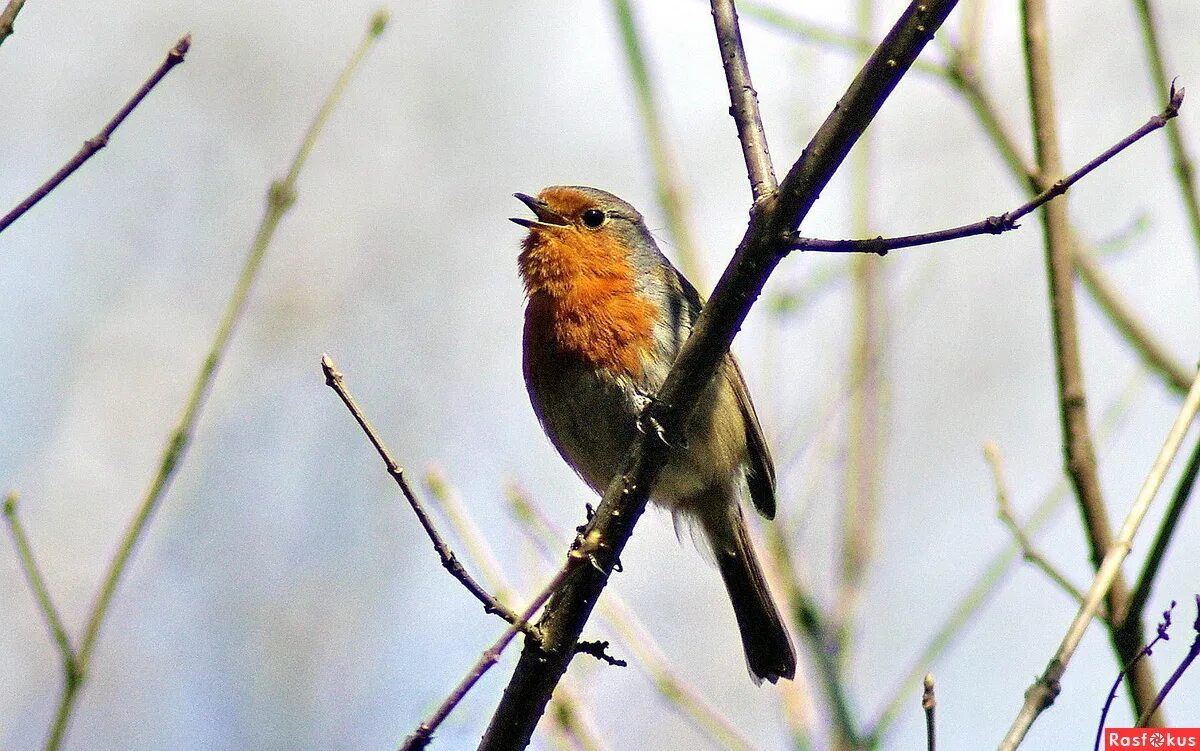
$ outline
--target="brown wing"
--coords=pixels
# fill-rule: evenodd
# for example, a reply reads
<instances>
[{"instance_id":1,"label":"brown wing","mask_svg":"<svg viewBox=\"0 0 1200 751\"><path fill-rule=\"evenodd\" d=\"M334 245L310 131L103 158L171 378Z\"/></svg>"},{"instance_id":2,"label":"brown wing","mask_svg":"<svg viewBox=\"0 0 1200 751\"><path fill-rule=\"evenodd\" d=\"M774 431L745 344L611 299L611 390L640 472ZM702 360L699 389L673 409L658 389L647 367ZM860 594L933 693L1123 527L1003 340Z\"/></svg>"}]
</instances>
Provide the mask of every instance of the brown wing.
<instances>
[{"instance_id":1,"label":"brown wing","mask_svg":"<svg viewBox=\"0 0 1200 751\"><path fill-rule=\"evenodd\" d=\"M748 484L752 502L760 514L768 519L773 519L776 511L775 472L773 461L763 432L736 357L731 353L727 353L722 369L734 392L745 423L747 447L749 456ZM673 272L680 286L687 307L686 312L689 324L697 317L704 303L704 299L689 281L664 258L667 265Z\"/></svg>"},{"instance_id":2,"label":"brown wing","mask_svg":"<svg viewBox=\"0 0 1200 751\"><path fill-rule=\"evenodd\" d=\"M776 511L775 472L773 461L763 432L736 357L729 352L726 356L725 374L735 394L745 422L749 461L748 484L752 502L761 515L768 519L773 519Z\"/></svg>"}]
</instances>

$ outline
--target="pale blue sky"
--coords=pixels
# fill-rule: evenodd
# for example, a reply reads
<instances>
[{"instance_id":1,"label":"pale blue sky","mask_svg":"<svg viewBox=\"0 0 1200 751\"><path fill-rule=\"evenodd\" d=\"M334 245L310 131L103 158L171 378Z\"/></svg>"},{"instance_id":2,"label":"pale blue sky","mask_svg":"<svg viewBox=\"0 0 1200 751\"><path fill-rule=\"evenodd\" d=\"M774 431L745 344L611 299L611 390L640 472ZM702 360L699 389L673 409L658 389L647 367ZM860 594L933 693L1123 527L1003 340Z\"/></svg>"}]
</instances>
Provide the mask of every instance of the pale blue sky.
<instances>
[{"instance_id":1,"label":"pale blue sky","mask_svg":"<svg viewBox=\"0 0 1200 751\"><path fill-rule=\"evenodd\" d=\"M322 380L317 360L327 351L414 480L436 464L456 486L511 577L533 590L545 579L506 508L505 486L519 482L565 530L579 523L590 495L544 440L524 394L519 362L522 295L514 265L520 229L505 220L523 209L509 194L566 182L607 188L638 206L665 239L637 114L608 3L393 3L393 24L353 83L300 179L298 203L280 228L184 465L120 587L66 748L181 749L392 748L455 683L501 628L447 576L362 435ZM77 635L100 575L155 465L259 220L267 183L282 174L302 133L377 4L365 2L127 3L32 0L0 53L0 121L4 127L0 206L6 211L100 127L184 31L195 35L190 55L124 124L107 149L0 237L0 485L22 492L21 513L71 633ZM860 715L872 718L980 566L1009 540L997 520L981 443L995 439L1004 453L1014 505L1027 514L1061 472L1040 231L1035 218L1017 233L888 255L891 433L884 462L883 523L847 673ZM799 528L794 540L815 591L828 600L844 463L842 422L813 437L821 415L845 388L851 297L842 283L787 321L756 309L736 344L781 468L781 506ZM632 604L673 665L761 749L785 748L776 689L751 685L717 574L653 512L639 526L612 588ZM878 232L896 235L968 222L1014 207L1022 198L962 102L937 81L908 77L872 127L877 156L873 213ZM744 231L749 194L705 4L637 3L711 281ZM1195 361L1200 318L1198 266L1159 133L1092 175L1070 195L1071 214L1087 240L1105 240L1145 215L1148 227L1104 267L1180 360ZM1065 630L1075 608L1039 574L1021 566L933 671L939 677L939 726L946 749L995 745ZM1069 0L1054 4L1052 29L1065 163L1079 165L1157 111L1129 3ZM788 39L746 19L744 32L777 170L789 165L854 73L849 58ZM60 683L58 661L8 545L0 551L0 748L40 747ZM659 702L642 672L574 665L609 748L704 748L695 730ZM1115 520L1123 517L1179 405L1151 378L1114 437L1101 445L1101 476ZM1088 744L1115 669L1104 634L1093 627L1068 671L1062 696L1030 734L1030 749ZM983 72L1006 122L1026 138L1023 77L1014 8L988 3ZM1193 508L1151 600L1154 613L1178 598L1176 638L1154 655L1159 677L1171 671L1187 645L1200 559ZM1135 359L1081 294L1082 343L1093 423L1137 372ZM1200 8L1191 0L1161 0L1165 46L1182 85L1200 87ZM445 725L438 748L469 748L484 727L513 663L506 658ZM1076 514L1068 505L1038 544L1078 583L1090 570ZM827 238L848 234L847 180L831 183L803 230ZM782 264L767 293L786 292L845 259L796 254ZM918 696L913 695L885 747L911 749L924 743ZM1200 673L1177 686L1169 716L1179 725L1197 724ZM833 28L851 28L853 14L842 3L785 4ZM1200 152L1199 103L1188 102L1179 123ZM892 19L902 5L886 2L878 17Z\"/></svg>"}]
</instances>

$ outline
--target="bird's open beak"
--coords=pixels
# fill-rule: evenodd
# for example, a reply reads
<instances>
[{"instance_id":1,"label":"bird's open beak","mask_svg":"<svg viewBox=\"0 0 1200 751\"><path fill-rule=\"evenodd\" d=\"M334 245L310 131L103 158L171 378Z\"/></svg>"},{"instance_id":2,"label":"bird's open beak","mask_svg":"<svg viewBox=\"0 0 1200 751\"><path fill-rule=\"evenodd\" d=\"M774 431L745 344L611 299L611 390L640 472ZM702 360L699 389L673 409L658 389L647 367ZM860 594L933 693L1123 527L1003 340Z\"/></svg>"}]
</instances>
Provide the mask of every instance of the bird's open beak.
<instances>
[{"instance_id":1,"label":"bird's open beak","mask_svg":"<svg viewBox=\"0 0 1200 751\"><path fill-rule=\"evenodd\" d=\"M509 218L513 223L532 229L544 229L568 226L568 220L548 207L546 203L534 197L521 193L513 193L515 197L526 205L537 216L536 220L524 218Z\"/></svg>"}]
</instances>

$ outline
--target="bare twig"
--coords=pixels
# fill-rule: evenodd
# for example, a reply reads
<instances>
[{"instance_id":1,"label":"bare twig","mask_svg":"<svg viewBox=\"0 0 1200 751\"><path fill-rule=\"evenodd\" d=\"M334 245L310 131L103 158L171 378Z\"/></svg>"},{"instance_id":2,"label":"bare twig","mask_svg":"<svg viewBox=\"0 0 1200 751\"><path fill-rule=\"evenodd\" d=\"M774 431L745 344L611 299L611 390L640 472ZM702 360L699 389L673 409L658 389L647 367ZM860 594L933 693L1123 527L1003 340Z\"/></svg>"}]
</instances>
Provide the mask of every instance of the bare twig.
<instances>
[{"instance_id":1,"label":"bare twig","mask_svg":"<svg viewBox=\"0 0 1200 751\"><path fill-rule=\"evenodd\" d=\"M1183 140L1182 129L1176 125L1167 129L1167 138L1180 193L1189 221L1196 249L1200 254L1200 196L1197 189L1194 163ZM1151 0L1132 0L1138 12L1153 82L1159 91L1167 90L1168 82L1164 55L1159 42L1154 10L1151 6Z\"/></svg>"},{"instance_id":2,"label":"bare twig","mask_svg":"<svg viewBox=\"0 0 1200 751\"><path fill-rule=\"evenodd\" d=\"M1123 623L1141 619L1157 574L1195 485L1200 468L1200 440L1198 440L1181 476L1178 484L1158 529L1137 582L1130 597L1126 612L1122 617Z\"/></svg>"},{"instance_id":3,"label":"bare twig","mask_svg":"<svg viewBox=\"0 0 1200 751\"><path fill-rule=\"evenodd\" d=\"M400 747L400 751L414 751L425 748L438 727L478 681L499 659L505 648L522 629L511 623L498 640L482 654L480 658L464 678L435 710L405 741ZM523 624L528 623L570 574L572 567L582 562L584 558L572 558L571 565L564 567L536 597L519 617L517 623ZM526 640L527 648L534 642Z\"/></svg>"},{"instance_id":4,"label":"bare twig","mask_svg":"<svg viewBox=\"0 0 1200 751\"><path fill-rule=\"evenodd\" d=\"M646 417L655 421L670 442L680 438L705 386L710 382L748 312L782 255L785 236L799 225L848 152L955 4L954 0L921 0L910 5L871 59L867 63L775 193L758 202L746 234L678 356ZM551 600L539 624L544 637L540 649L526 646L479 748L486 750L525 748L552 692L572 657L573 648L643 510L654 483L667 459L667 448L654 430L638 434L594 515L581 535L583 549L597 565L580 567Z\"/></svg>"},{"instance_id":5,"label":"bare twig","mask_svg":"<svg viewBox=\"0 0 1200 751\"><path fill-rule=\"evenodd\" d=\"M158 68L144 83L97 135L87 140L76 154L53 175L37 188L27 197L0 219L0 233L11 224L53 190L98 151L106 146L114 131L141 102L154 87L177 65L183 62L191 43L191 34L182 37L168 53Z\"/></svg>"},{"instance_id":6,"label":"bare twig","mask_svg":"<svg viewBox=\"0 0 1200 751\"><path fill-rule=\"evenodd\" d=\"M1084 379L1080 353L1074 294L1074 266L1066 207L1062 201L1044 205L1042 216L1062 435L1063 452L1067 473L1072 480L1094 569L1098 570L1110 549L1112 530L1102 492L1087 415ZM1049 33L1044 0L1022 0L1023 40L1038 174L1047 180L1062 174L1049 53ZM1134 661L1127 686L1134 711L1140 713L1157 692L1149 662ZM1145 645L1140 624L1129 624L1126 633L1108 629L1119 664L1129 664ZM1107 611L1113 614L1124 612L1130 590L1119 568L1106 592Z\"/></svg>"},{"instance_id":7,"label":"bare twig","mask_svg":"<svg viewBox=\"0 0 1200 751\"><path fill-rule=\"evenodd\" d=\"M1035 548L1022 526L1016 518L1009 496L1003 470L1003 462L998 446L989 440L984 446L984 453L992 472L996 489L997 514L1002 523L1008 528L1022 553L1023 559L1036 566L1052 581L1075 600L1077 605L1083 602L1083 593L1075 586ZM1107 618L1107 613L1101 617Z\"/></svg>"},{"instance_id":8,"label":"bare twig","mask_svg":"<svg viewBox=\"0 0 1200 751\"><path fill-rule=\"evenodd\" d=\"M1186 392L1191 382L1191 369L1178 361L1125 300L1097 262L1092 251L1072 228L1071 243L1076 270L1092 298L1144 363L1158 373L1169 387L1181 395ZM975 72L970 56L952 45L943 34L938 39L949 61L944 65L917 60L912 70L943 78L962 94L1013 176L1033 195L1050 188L1050 183L1041 176L1010 130L1001 120L998 108L988 95ZM743 3L744 13L751 14L775 28L832 48L853 51L872 48L871 40L843 34L795 18L773 9Z\"/></svg>"},{"instance_id":9,"label":"bare twig","mask_svg":"<svg viewBox=\"0 0 1200 751\"><path fill-rule=\"evenodd\" d=\"M636 18L630 0L612 0L636 97L640 110L647 143L654 169L658 201L664 215L682 272L700 289L704 289L703 268L689 218L687 191L657 106L660 99L649 70Z\"/></svg>"},{"instance_id":10,"label":"bare twig","mask_svg":"<svg viewBox=\"0 0 1200 751\"><path fill-rule=\"evenodd\" d=\"M426 471L425 479L431 495L449 522L455 534L465 545L465 553L479 570L498 600L507 605L516 597L514 588L504 574L491 546L457 492L438 468L432 467ZM550 741L573 751L598 751L605 747L595 728L595 724L582 699L569 683L565 682L556 691L551 702L549 714L557 732L546 731Z\"/></svg>"},{"instance_id":11,"label":"bare twig","mask_svg":"<svg viewBox=\"0 0 1200 751\"><path fill-rule=\"evenodd\" d=\"M1070 625L1062 642L1040 678L1026 693L1024 704L999 747L1003 751L1015 750L1039 714L1050 705L1059 691L1060 681L1073 654L1084 634L1088 625L1118 574L1121 564L1131 549L1132 541L1180 446L1192 421L1200 409L1200 374L1198 374L1137 497L1134 501L1117 536L1108 549L1085 596L1085 602Z\"/></svg>"},{"instance_id":12,"label":"bare twig","mask_svg":"<svg viewBox=\"0 0 1200 751\"><path fill-rule=\"evenodd\" d=\"M90 611L76 659L78 680L65 682L46 747L50 751L60 748L81 686L86 678L91 656L120 580L155 511L164 497L170 482L185 456L196 424L237 323L240 319L251 289L275 230L284 215L294 202L296 180L326 120L347 86L353 73L386 23L386 14L380 12L373 18L369 31L342 72L306 134L285 178L273 184L268 192L267 208L208 350L180 415L164 447L155 476L151 480L108 568Z\"/></svg>"},{"instance_id":13,"label":"bare twig","mask_svg":"<svg viewBox=\"0 0 1200 751\"><path fill-rule=\"evenodd\" d=\"M10 0L2 12L0 12L0 46L13 32L15 19L23 7L25 0Z\"/></svg>"},{"instance_id":14,"label":"bare twig","mask_svg":"<svg viewBox=\"0 0 1200 751\"><path fill-rule=\"evenodd\" d=\"M926 725L927 751L936 751L936 727L935 718L936 702L934 678L930 672L924 677L921 705L924 712Z\"/></svg>"},{"instance_id":15,"label":"bare twig","mask_svg":"<svg viewBox=\"0 0 1200 751\"><path fill-rule=\"evenodd\" d=\"M1013 543L994 555L969 589L914 660L912 666L889 694L891 698L872 725L870 738L877 746L922 682L922 677L940 658L983 607L1020 558L1018 547ZM1113 435L1147 385L1147 372L1140 369L1123 388L1120 394L1104 411L1097 428L1098 440L1102 443ZM1069 485L1065 478L1059 478L1033 511L1024 529L1026 535L1032 537L1041 531L1061 509L1069 496Z\"/></svg>"},{"instance_id":16,"label":"bare twig","mask_svg":"<svg viewBox=\"0 0 1200 751\"><path fill-rule=\"evenodd\" d=\"M50 594L44 577L37 563L25 530L17 514L18 494L12 490L4 499L3 512L20 561L21 567L53 639L57 646L64 665L64 673L68 683L77 683L79 678L75 653L61 618Z\"/></svg>"},{"instance_id":17,"label":"bare twig","mask_svg":"<svg viewBox=\"0 0 1200 751\"><path fill-rule=\"evenodd\" d=\"M328 386L334 390L361 428L385 464L388 473L394 480L412 509L439 557L442 566L478 600L482 603L486 613L497 615L520 631L537 638L536 628L498 600L474 580L448 546L407 481L403 469L394 459L352 396L346 390L342 374L336 367L329 355L325 353L321 360L321 366Z\"/></svg>"},{"instance_id":18,"label":"bare twig","mask_svg":"<svg viewBox=\"0 0 1200 751\"><path fill-rule=\"evenodd\" d=\"M886 255L890 250L931 244L986 234L1000 234L1017 228L1019 220L1056 197L1064 194L1080 179L1142 138L1164 126L1177 115L1185 93L1183 89L1176 90L1172 85L1169 103L1162 113L1151 117L1146 123L1070 175L1059 180L1027 202L1008 212L969 224L938 231L897 237L844 240L829 240L796 236L791 249L807 251L870 253Z\"/></svg>"},{"instance_id":19,"label":"bare twig","mask_svg":"<svg viewBox=\"0 0 1200 751\"><path fill-rule=\"evenodd\" d=\"M731 103L731 113L735 121L755 204L776 190L777 183L758 106L757 93L753 87L740 31L736 8L733 0L711 0L712 15Z\"/></svg>"},{"instance_id":20,"label":"bare twig","mask_svg":"<svg viewBox=\"0 0 1200 751\"><path fill-rule=\"evenodd\" d=\"M1200 654L1200 595L1196 595L1197 617L1193 624L1196 635L1183 660L1165 683L1151 706L1146 709L1138 719L1137 726L1146 727L1153 713L1156 712L1166 697L1173 689L1179 679Z\"/></svg>"},{"instance_id":21,"label":"bare twig","mask_svg":"<svg viewBox=\"0 0 1200 751\"><path fill-rule=\"evenodd\" d=\"M1109 712L1120 689L1121 684L1131 668L1132 662L1122 667L1117 676L1104 703L1098 724L1094 745L1094 751L1098 751ZM1169 608L1163 612L1163 620L1159 623L1156 636L1134 658L1134 662L1144 659L1150 656L1158 643L1169 639L1169 630L1172 624L1172 612L1177 603L1173 599Z\"/></svg>"}]
</instances>

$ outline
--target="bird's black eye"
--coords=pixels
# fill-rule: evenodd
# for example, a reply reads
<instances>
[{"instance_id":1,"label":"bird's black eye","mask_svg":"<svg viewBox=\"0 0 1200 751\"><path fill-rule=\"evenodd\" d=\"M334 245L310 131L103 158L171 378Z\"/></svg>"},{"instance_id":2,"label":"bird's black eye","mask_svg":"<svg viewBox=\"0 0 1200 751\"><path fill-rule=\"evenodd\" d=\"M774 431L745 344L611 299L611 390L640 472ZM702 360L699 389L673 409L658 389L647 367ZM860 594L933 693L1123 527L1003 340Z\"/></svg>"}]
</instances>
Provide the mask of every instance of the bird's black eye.
<instances>
[{"instance_id":1,"label":"bird's black eye","mask_svg":"<svg viewBox=\"0 0 1200 751\"><path fill-rule=\"evenodd\" d=\"M604 211L594 208L590 208L583 212L581 218L584 225L589 228L594 229L598 228L606 221L606 215Z\"/></svg>"}]
</instances>

